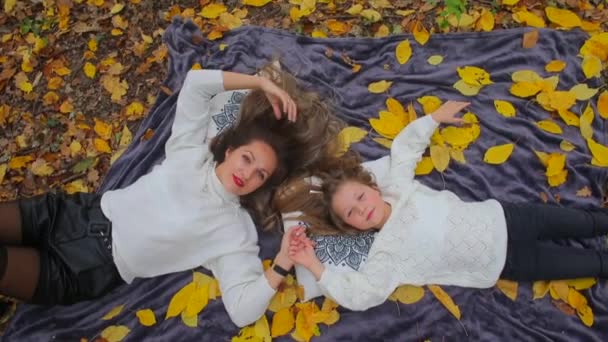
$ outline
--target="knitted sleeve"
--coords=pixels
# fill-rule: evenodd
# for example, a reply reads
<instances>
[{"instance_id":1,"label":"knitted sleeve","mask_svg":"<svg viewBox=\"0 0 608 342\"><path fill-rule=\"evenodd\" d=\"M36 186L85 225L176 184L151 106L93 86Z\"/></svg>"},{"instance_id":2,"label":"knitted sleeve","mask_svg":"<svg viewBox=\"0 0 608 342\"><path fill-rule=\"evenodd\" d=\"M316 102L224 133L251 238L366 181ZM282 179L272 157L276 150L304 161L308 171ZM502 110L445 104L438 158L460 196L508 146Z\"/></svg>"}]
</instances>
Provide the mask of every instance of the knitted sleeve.
<instances>
[{"instance_id":1,"label":"knitted sleeve","mask_svg":"<svg viewBox=\"0 0 608 342\"><path fill-rule=\"evenodd\" d=\"M417 119L411 123L397 135L392 144L391 151L391 177L394 179L400 179L413 180L417 164L421 159L424 152L428 146L431 137L434 131L439 125L429 114L425 116Z\"/></svg>"},{"instance_id":2,"label":"knitted sleeve","mask_svg":"<svg viewBox=\"0 0 608 342\"><path fill-rule=\"evenodd\" d=\"M172 132L166 144L165 149L167 158L169 158L178 151L189 148L199 148L207 144L206 139L207 130L210 123L210 101L213 96L224 91L222 70L191 70L188 73L178 96L175 118L172 127ZM209 151L206 147L205 151Z\"/></svg>"}]
</instances>

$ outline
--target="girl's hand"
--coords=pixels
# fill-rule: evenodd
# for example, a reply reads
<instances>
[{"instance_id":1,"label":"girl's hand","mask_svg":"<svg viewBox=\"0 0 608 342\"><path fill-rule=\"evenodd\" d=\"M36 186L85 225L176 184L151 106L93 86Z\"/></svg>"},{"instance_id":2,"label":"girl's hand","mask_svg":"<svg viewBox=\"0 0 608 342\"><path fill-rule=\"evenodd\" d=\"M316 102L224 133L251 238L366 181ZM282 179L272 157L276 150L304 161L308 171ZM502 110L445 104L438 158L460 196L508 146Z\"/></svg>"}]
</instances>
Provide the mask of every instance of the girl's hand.
<instances>
[{"instance_id":1,"label":"girl's hand","mask_svg":"<svg viewBox=\"0 0 608 342\"><path fill-rule=\"evenodd\" d=\"M298 236L293 239L290 244L289 251L289 256L292 261L305 267L308 268L318 260L315 253L314 248L314 243L304 235L302 236Z\"/></svg>"},{"instance_id":2,"label":"girl's hand","mask_svg":"<svg viewBox=\"0 0 608 342\"><path fill-rule=\"evenodd\" d=\"M435 121L439 123L443 123L458 124L463 123L463 119L455 117L460 111L470 105L470 102L448 101L445 103L432 113L430 114Z\"/></svg>"},{"instance_id":3,"label":"girl's hand","mask_svg":"<svg viewBox=\"0 0 608 342\"><path fill-rule=\"evenodd\" d=\"M275 84L270 80L262 77L260 88L265 94L272 107L277 120L281 119L283 115L287 115L287 119L292 122L295 122L297 117L297 108L295 103L289 94Z\"/></svg>"},{"instance_id":4,"label":"girl's hand","mask_svg":"<svg viewBox=\"0 0 608 342\"><path fill-rule=\"evenodd\" d=\"M293 227L288 230L288 232L283 235L279 252L276 257L276 261L280 263L278 265L286 269L291 269L293 266L293 262L289 256L289 250L291 241L295 239L297 236L304 235L305 237L305 228L300 226L296 227Z\"/></svg>"}]
</instances>

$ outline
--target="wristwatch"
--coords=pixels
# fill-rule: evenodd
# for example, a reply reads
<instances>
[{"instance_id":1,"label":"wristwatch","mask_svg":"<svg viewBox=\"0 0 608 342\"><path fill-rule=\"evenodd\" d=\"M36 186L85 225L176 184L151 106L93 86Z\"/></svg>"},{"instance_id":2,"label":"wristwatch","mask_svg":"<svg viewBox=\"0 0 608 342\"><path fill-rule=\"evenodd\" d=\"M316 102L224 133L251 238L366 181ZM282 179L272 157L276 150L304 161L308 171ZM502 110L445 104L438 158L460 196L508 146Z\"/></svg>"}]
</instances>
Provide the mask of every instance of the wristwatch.
<instances>
[{"instance_id":1,"label":"wristwatch","mask_svg":"<svg viewBox=\"0 0 608 342\"><path fill-rule=\"evenodd\" d=\"M271 266L272 270L283 277L285 277L290 273L288 272L290 271L286 270L277 264L276 263Z\"/></svg>"}]
</instances>

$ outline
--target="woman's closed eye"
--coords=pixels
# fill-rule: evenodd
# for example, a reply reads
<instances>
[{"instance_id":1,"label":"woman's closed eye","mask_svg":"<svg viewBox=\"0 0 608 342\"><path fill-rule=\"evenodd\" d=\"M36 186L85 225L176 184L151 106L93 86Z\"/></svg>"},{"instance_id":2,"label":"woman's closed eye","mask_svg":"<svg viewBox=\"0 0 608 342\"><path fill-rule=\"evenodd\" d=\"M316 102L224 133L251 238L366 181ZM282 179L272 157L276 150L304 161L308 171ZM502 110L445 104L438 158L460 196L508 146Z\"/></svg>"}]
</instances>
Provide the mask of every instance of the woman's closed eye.
<instances>
[{"instance_id":1,"label":"woman's closed eye","mask_svg":"<svg viewBox=\"0 0 608 342\"><path fill-rule=\"evenodd\" d=\"M258 175L261 181L262 179L262 181L265 180L266 176L264 172L260 171L258 171Z\"/></svg>"},{"instance_id":2,"label":"woman's closed eye","mask_svg":"<svg viewBox=\"0 0 608 342\"><path fill-rule=\"evenodd\" d=\"M243 154L242 157L244 161L248 164L252 163L251 162L251 158L246 154Z\"/></svg>"}]
</instances>

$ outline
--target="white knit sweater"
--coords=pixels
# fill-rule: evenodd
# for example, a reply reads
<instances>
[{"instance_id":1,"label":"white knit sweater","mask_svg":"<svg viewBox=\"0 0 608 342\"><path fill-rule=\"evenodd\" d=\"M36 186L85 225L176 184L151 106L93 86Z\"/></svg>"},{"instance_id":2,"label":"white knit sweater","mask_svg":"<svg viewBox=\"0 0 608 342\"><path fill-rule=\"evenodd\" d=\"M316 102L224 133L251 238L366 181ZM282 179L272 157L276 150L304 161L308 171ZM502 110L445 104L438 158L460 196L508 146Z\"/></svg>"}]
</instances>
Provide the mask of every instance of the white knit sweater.
<instances>
[{"instance_id":1,"label":"white knit sweater","mask_svg":"<svg viewBox=\"0 0 608 342\"><path fill-rule=\"evenodd\" d=\"M136 277L149 277L191 269L202 265L211 270L219 282L224 304L228 313L235 324L242 326L255 322L264 313L275 290L271 288L264 274L262 263L258 256L257 231L251 218L245 209L240 206L238 197L227 192L215 173L215 163L205 138L210 121L209 104L211 97L224 90L221 71L215 70L189 71L177 101L176 112L171 135L165 146L166 159L127 188L105 192L101 198L102 211L112 221L113 257L121 277L129 284Z\"/></svg>"},{"instance_id":2,"label":"white knit sweater","mask_svg":"<svg viewBox=\"0 0 608 342\"><path fill-rule=\"evenodd\" d=\"M392 212L388 220L376 236L369 253L367 262L357 271L336 272L326 268L318 282L324 294L332 298L339 304L352 310L363 310L383 303L396 288L402 284L423 285L428 284L451 285L479 288L490 287L495 284L505 264L507 240L506 222L502 208L496 200L477 202L464 202L451 192L433 190L414 180L414 172L417 164L428 145L430 138L438 124L429 115L414 121L396 137L393 143L390 156L383 158L387 164L386 174L376 176L383 198L391 204Z\"/></svg>"}]
</instances>

